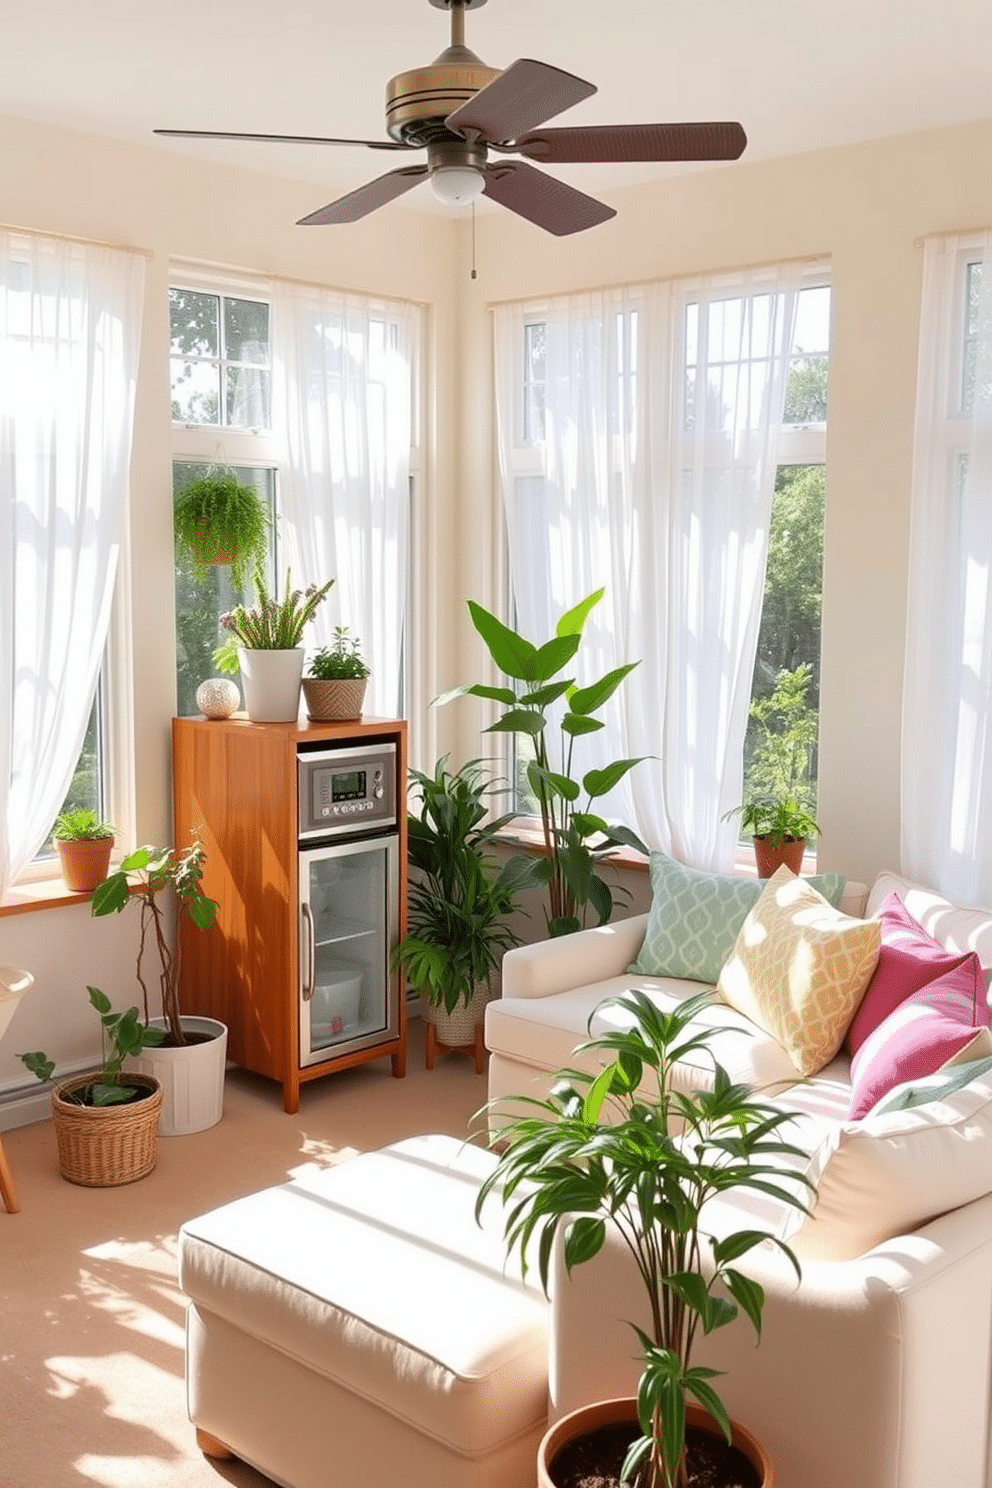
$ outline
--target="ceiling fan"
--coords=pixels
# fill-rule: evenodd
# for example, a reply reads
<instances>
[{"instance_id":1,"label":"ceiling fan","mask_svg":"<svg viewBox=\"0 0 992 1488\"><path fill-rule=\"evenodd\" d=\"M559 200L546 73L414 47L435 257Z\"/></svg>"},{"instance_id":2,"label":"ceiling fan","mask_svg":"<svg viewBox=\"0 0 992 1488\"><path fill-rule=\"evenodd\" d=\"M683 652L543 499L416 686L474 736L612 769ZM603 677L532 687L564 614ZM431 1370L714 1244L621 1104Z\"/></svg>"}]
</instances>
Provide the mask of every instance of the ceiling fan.
<instances>
[{"instance_id":1,"label":"ceiling fan","mask_svg":"<svg viewBox=\"0 0 992 1488\"><path fill-rule=\"evenodd\" d=\"M451 43L433 63L392 77L386 92L386 127L391 139L379 141L221 131L156 129L154 134L174 137L361 146L380 151L427 150L427 163L401 165L299 220L301 226L355 222L428 179L437 197L448 205L465 205L481 194L551 233L562 236L588 229L617 215L612 208L529 164L717 161L738 159L748 142L741 124L729 122L663 123L544 129L545 122L597 92L595 86L553 65L520 58L504 70L489 68L464 43L464 12L484 5L487 0L428 0L431 5L451 12Z\"/></svg>"}]
</instances>

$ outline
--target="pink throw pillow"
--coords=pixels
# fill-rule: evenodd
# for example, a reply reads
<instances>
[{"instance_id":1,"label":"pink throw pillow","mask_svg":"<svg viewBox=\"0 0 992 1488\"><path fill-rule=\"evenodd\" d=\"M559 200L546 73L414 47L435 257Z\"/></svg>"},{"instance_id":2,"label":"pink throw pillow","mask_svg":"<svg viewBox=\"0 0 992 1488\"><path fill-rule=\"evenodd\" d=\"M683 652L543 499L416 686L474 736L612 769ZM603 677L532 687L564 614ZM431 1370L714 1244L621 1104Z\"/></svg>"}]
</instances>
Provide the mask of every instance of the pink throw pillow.
<instances>
[{"instance_id":1,"label":"pink throw pillow","mask_svg":"<svg viewBox=\"0 0 992 1488\"><path fill-rule=\"evenodd\" d=\"M977 1011L984 983L978 956L968 952L957 965L906 996L863 1040L851 1063L852 1093L848 1119L862 1118L893 1086L933 1074L983 1033L989 1041L988 1020Z\"/></svg>"},{"instance_id":2,"label":"pink throw pillow","mask_svg":"<svg viewBox=\"0 0 992 1488\"><path fill-rule=\"evenodd\" d=\"M849 1027L844 1046L853 1057L873 1031L907 998L935 979L963 964L970 953L955 953L947 950L931 937L907 910L894 891L881 904L878 917L881 921L881 949L878 962L861 1003ZM973 1023L983 1017L982 1009L975 1003Z\"/></svg>"}]
</instances>

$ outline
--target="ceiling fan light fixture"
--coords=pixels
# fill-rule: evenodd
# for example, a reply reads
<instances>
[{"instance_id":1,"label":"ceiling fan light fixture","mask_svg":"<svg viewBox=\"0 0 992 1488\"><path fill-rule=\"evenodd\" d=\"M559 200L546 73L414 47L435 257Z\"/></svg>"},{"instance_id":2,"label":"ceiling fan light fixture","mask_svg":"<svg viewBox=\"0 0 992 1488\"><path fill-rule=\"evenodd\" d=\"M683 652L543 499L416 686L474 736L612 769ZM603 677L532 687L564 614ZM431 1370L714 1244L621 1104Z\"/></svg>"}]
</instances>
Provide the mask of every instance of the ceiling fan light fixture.
<instances>
[{"instance_id":1,"label":"ceiling fan light fixture","mask_svg":"<svg viewBox=\"0 0 992 1488\"><path fill-rule=\"evenodd\" d=\"M468 205L482 194L485 184L485 178L481 171L474 166L464 165L443 165L435 168L430 177L432 189L437 199L448 206L459 207Z\"/></svg>"}]
</instances>

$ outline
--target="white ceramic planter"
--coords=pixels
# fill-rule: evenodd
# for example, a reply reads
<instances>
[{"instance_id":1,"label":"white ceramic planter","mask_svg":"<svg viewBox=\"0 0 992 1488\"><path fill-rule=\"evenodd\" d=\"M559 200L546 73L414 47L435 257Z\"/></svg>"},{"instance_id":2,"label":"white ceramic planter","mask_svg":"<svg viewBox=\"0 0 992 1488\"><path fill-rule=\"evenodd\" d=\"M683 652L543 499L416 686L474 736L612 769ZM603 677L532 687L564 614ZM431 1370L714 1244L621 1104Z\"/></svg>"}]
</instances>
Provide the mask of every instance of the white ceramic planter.
<instances>
[{"instance_id":1,"label":"white ceramic planter","mask_svg":"<svg viewBox=\"0 0 992 1488\"><path fill-rule=\"evenodd\" d=\"M303 647L286 650L257 650L238 647L238 655L246 710L250 719L256 722L294 722L299 712L304 653Z\"/></svg>"},{"instance_id":2,"label":"white ceramic planter","mask_svg":"<svg viewBox=\"0 0 992 1488\"><path fill-rule=\"evenodd\" d=\"M184 1015L181 1023L186 1034L210 1034L209 1040L178 1048L152 1047L127 1060L127 1067L141 1073L154 1076L162 1085L163 1097L159 1134L164 1137L186 1135L208 1129L220 1122L223 1112L224 1081L226 1065L227 1029L223 1023L207 1017ZM151 1026L165 1028L164 1019L151 1019Z\"/></svg>"}]
</instances>

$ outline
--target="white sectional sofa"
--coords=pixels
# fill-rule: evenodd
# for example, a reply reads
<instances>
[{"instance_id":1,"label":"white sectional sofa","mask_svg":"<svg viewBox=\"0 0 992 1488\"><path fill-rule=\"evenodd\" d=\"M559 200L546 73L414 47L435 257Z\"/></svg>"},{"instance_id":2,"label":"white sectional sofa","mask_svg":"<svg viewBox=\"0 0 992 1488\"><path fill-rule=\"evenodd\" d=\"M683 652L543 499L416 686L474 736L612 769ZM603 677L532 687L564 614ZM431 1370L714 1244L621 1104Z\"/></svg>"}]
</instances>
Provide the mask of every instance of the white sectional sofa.
<instances>
[{"instance_id":1,"label":"white sectional sofa","mask_svg":"<svg viewBox=\"0 0 992 1488\"><path fill-rule=\"evenodd\" d=\"M788 1238L802 1260L802 1283L771 1243L755 1252L750 1269L767 1289L763 1336L757 1347L749 1325L736 1323L700 1343L696 1360L726 1371L719 1388L729 1410L764 1442L774 1461L778 1488L992 1488L990 1405L992 1334L992 1076L971 1064L958 1090L910 1110L876 1110L850 1121L851 1059L842 1049L812 1077L797 1083L797 1068L776 1039L718 1000L711 1009L715 1053L733 1077L773 1090L795 1113L817 1192L810 1216L762 1213L757 1222ZM511 1109L515 1095L546 1093L555 1070L579 1062L572 1056L603 1000L636 985L664 1004L700 991L699 981L630 972L650 926L647 914L557 940L517 948L503 958L502 997L486 1009L490 1096ZM648 1326L638 1280L623 1246L615 1236L596 1259L567 1277L559 1270L552 1293L549 1390L551 1419L591 1400L632 1392L640 1370L630 1320ZM992 911L963 908L892 873L882 873L872 886L848 883L838 906L847 916L875 917L893 892L939 945L956 954L976 953L985 1022L992 951ZM970 1060L992 1047L984 1026L963 1052ZM705 1070L682 1071L689 1085L708 1079Z\"/></svg>"}]
</instances>

